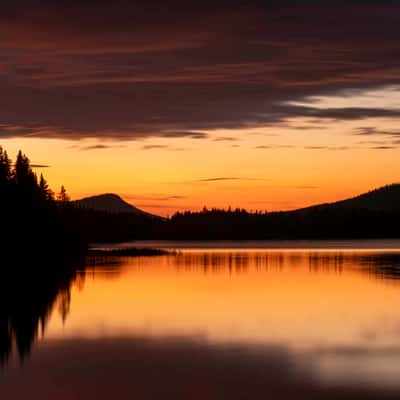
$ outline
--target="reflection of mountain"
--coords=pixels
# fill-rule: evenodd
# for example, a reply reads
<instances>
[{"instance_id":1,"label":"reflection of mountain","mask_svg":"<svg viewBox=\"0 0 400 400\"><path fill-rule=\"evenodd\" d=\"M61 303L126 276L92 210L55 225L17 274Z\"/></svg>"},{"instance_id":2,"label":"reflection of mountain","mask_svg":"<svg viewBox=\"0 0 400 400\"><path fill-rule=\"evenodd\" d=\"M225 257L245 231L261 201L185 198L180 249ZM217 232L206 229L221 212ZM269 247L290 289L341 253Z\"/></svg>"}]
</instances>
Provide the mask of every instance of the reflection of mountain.
<instances>
[{"instance_id":1,"label":"reflection of mountain","mask_svg":"<svg viewBox=\"0 0 400 400\"><path fill-rule=\"evenodd\" d=\"M56 266L52 269L48 269L44 274L33 266L31 271L25 268L22 274L17 273L21 270L17 264L3 270L0 294L0 363L6 361L14 345L22 359L29 354L32 345L40 333L44 333L46 325L55 306L57 305L62 319L66 319L69 310L71 283L83 279L83 274L72 272L59 272Z\"/></svg>"}]
</instances>

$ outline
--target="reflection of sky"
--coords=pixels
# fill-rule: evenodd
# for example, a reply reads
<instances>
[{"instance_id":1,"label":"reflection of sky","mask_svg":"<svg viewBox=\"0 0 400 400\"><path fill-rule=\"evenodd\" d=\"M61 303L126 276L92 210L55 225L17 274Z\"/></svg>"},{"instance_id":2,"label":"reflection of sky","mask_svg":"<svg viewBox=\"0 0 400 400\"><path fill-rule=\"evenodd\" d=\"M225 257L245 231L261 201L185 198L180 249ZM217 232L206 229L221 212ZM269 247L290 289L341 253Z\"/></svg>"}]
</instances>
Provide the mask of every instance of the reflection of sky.
<instances>
[{"instance_id":1,"label":"reflection of sky","mask_svg":"<svg viewBox=\"0 0 400 400\"><path fill-rule=\"evenodd\" d=\"M187 250L174 256L151 258L123 258L120 266L103 267L88 273L84 287L72 291L71 313L64 325L55 313L47 328L46 338L105 337L132 335L201 337L212 342L220 343L229 342L282 344L296 351L321 351L338 348L362 348L380 350L397 346L399 337L400 315L394 306L400 300L400 293L392 272L385 278L384 272L377 272L382 257L370 252L305 251L300 250L274 251L224 251L212 250L207 252Z\"/></svg>"},{"instance_id":2,"label":"reflection of sky","mask_svg":"<svg viewBox=\"0 0 400 400\"><path fill-rule=\"evenodd\" d=\"M400 391L398 379L400 371L400 317L396 307L400 300L399 281L399 252L395 250L305 249L300 248L289 249L187 249L168 256L130 258L102 257L98 264L92 260L84 278L76 279L72 290L67 318L63 321L59 314L63 298L56 304L45 332L21 367L15 356L5 367L0 386L0 396L5 392L10 400L24 398L28 394L40 392L43 399L61 398L70 399L77 393L85 399L110 397L152 399L163 393L163 398L175 399L193 392L211 399L225 397L236 399L244 392L253 399L271 392L281 399L323 398L384 399L389 390Z\"/></svg>"}]
</instances>

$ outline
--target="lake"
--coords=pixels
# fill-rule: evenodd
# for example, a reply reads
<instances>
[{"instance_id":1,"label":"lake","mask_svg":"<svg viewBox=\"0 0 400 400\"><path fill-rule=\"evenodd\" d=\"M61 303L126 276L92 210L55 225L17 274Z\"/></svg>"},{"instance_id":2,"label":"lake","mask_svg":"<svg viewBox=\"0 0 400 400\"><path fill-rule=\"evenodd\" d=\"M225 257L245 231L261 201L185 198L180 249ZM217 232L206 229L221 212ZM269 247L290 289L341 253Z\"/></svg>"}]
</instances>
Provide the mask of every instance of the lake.
<instances>
[{"instance_id":1,"label":"lake","mask_svg":"<svg viewBox=\"0 0 400 400\"><path fill-rule=\"evenodd\" d=\"M87 267L58 286L56 291L43 287L37 291L34 282L26 282L16 306L10 299L2 307L0 346L0 399L119 399L287 399L398 399L400 395L400 243L396 241L365 241L361 242L312 242L134 243L173 250L170 254L153 257L125 257L105 256L87 259Z\"/></svg>"}]
</instances>

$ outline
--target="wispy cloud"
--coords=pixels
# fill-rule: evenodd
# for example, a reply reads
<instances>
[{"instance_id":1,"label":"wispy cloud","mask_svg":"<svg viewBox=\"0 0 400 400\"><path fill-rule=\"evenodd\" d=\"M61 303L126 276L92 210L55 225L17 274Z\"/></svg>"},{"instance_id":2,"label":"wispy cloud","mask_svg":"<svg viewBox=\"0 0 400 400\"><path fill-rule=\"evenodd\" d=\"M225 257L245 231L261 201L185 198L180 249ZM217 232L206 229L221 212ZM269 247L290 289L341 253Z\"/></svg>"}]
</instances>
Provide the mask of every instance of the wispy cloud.
<instances>
[{"instance_id":1,"label":"wispy cloud","mask_svg":"<svg viewBox=\"0 0 400 400\"><path fill-rule=\"evenodd\" d=\"M30 165L31 168L39 168L37 169L46 168L50 168L51 166L46 164L42 164L32 163ZM15 166L15 163L12 163L13 167Z\"/></svg>"},{"instance_id":2,"label":"wispy cloud","mask_svg":"<svg viewBox=\"0 0 400 400\"><path fill-rule=\"evenodd\" d=\"M222 142L226 141L228 142L232 141L236 141L239 139L236 137L216 137L218 138L214 138L214 141Z\"/></svg>"},{"instance_id":3,"label":"wispy cloud","mask_svg":"<svg viewBox=\"0 0 400 400\"><path fill-rule=\"evenodd\" d=\"M211 182L230 181L262 181L266 179L261 178L241 177L213 177L211 178L205 178L192 181L195 182Z\"/></svg>"},{"instance_id":4,"label":"wispy cloud","mask_svg":"<svg viewBox=\"0 0 400 400\"><path fill-rule=\"evenodd\" d=\"M181 181L173 181L163 182L166 184L180 185L193 184L205 184L209 183L230 182L244 182L249 181L247 182L255 181L253 182L260 181L266 181L268 180L263 178L257 177L249 177L229 176L214 176L216 177L203 178Z\"/></svg>"},{"instance_id":5,"label":"wispy cloud","mask_svg":"<svg viewBox=\"0 0 400 400\"><path fill-rule=\"evenodd\" d=\"M95 144L97 145L78 146L72 146L70 147L76 148L83 151L99 150L103 150L121 148L125 148L128 146L120 145L111 145L99 144Z\"/></svg>"},{"instance_id":6,"label":"wispy cloud","mask_svg":"<svg viewBox=\"0 0 400 400\"><path fill-rule=\"evenodd\" d=\"M376 150L391 150L399 148L396 146L392 146L384 145L382 146L376 146L370 147L371 149Z\"/></svg>"},{"instance_id":7,"label":"wispy cloud","mask_svg":"<svg viewBox=\"0 0 400 400\"><path fill-rule=\"evenodd\" d=\"M142 146L142 150L158 150L163 149L171 151L188 151L189 149L182 147L177 147L166 145L158 145L156 144L150 145L151 144Z\"/></svg>"},{"instance_id":8,"label":"wispy cloud","mask_svg":"<svg viewBox=\"0 0 400 400\"><path fill-rule=\"evenodd\" d=\"M322 150L337 151L341 151L350 150L358 148L357 146L351 146L353 147L347 146L325 146L319 145L321 146L315 145L317 146L304 146L303 148L307 150Z\"/></svg>"},{"instance_id":9,"label":"wispy cloud","mask_svg":"<svg viewBox=\"0 0 400 400\"><path fill-rule=\"evenodd\" d=\"M34 168L49 168L50 166L51 165L37 164L31 164L31 167Z\"/></svg>"},{"instance_id":10,"label":"wispy cloud","mask_svg":"<svg viewBox=\"0 0 400 400\"><path fill-rule=\"evenodd\" d=\"M167 145L145 145L141 147L143 148L141 149L145 150L162 149L166 149L170 147Z\"/></svg>"},{"instance_id":11,"label":"wispy cloud","mask_svg":"<svg viewBox=\"0 0 400 400\"><path fill-rule=\"evenodd\" d=\"M284 144L282 145L276 144L272 144L270 145L261 145L255 146L255 149L281 149L286 148L286 149L290 148L294 148L296 146Z\"/></svg>"},{"instance_id":12,"label":"wispy cloud","mask_svg":"<svg viewBox=\"0 0 400 400\"><path fill-rule=\"evenodd\" d=\"M255 149L264 149L268 150L273 149L295 149L316 150L324 150L339 151L348 150L356 148L357 147L343 146L336 146L314 145L301 146L289 145L277 145L274 144L270 145L260 145L255 147Z\"/></svg>"},{"instance_id":13,"label":"wispy cloud","mask_svg":"<svg viewBox=\"0 0 400 400\"><path fill-rule=\"evenodd\" d=\"M400 131L394 130L390 130L380 129L377 127L360 127L358 128L357 128L355 133L356 135L365 136L380 136L399 137L400 135Z\"/></svg>"},{"instance_id":14,"label":"wispy cloud","mask_svg":"<svg viewBox=\"0 0 400 400\"><path fill-rule=\"evenodd\" d=\"M129 199L129 200L148 201L165 201L178 200L182 200L187 198L187 196L181 195L174 195L158 194L138 195L124 194L123 197Z\"/></svg>"}]
</instances>

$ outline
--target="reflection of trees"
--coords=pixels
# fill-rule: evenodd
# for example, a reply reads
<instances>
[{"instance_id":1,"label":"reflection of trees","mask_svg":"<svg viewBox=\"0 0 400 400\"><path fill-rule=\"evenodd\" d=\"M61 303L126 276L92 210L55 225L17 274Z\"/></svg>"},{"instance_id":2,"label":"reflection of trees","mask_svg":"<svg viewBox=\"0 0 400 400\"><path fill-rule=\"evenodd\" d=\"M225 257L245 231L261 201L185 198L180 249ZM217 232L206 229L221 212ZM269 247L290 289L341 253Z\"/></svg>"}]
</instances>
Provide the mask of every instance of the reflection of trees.
<instances>
[{"instance_id":1,"label":"reflection of trees","mask_svg":"<svg viewBox=\"0 0 400 400\"><path fill-rule=\"evenodd\" d=\"M2 269L0 283L0 364L6 362L13 348L17 351L22 359L28 355L33 344L41 333L43 334L53 310L58 310L63 322L67 319L70 308L72 286L82 290L85 278L99 276L110 278L120 273L126 259L117 257L94 257L86 259L86 270L79 272L42 264L40 268L32 264L18 265L6 263ZM245 273L250 270L260 271L264 270L279 271L288 269L305 268L311 272L325 272L339 273L348 270L371 275L376 279L394 280L400 278L400 253L347 252L333 251L328 252L318 251L210 251L202 252L185 252L167 256L164 259L167 264L182 271L199 269L206 273Z\"/></svg>"},{"instance_id":2,"label":"reflection of trees","mask_svg":"<svg viewBox=\"0 0 400 400\"><path fill-rule=\"evenodd\" d=\"M280 270L288 268L306 267L310 272L324 272L341 273L346 269L371 274L376 278L395 279L400 279L400 253L372 253L362 252L358 253L335 251L324 252L320 251L298 251L294 252L286 251L218 251L204 253L200 252L186 253L179 253L175 256L169 258L169 264L180 270L186 270L200 269L205 273L209 273L226 271L239 273L244 272L251 268L258 270Z\"/></svg>"},{"instance_id":3,"label":"reflection of trees","mask_svg":"<svg viewBox=\"0 0 400 400\"><path fill-rule=\"evenodd\" d=\"M70 310L71 294L72 285L82 291L86 277L91 275L95 276L99 273L107 271L106 277L111 277L120 272L120 267L123 263L121 258L113 257L86 258L86 269L67 268L66 263L61 260L51 263L46 259L41 262L33 261L33 257L27 256L24 262L14 262L7 260L1 271L0 288L0 365L8 360L12 350L16 350L22 360L29 354L32 346L39 336L44 334L47 325L53 311L57 310L63 322L67 319ZM72 263L80 265L84 260L78 260ZM95 267L101 267L98 272Z\"/></svg>"},{"instance_id":4,"label":"reflection of trees","mask_svg":"<svg viewBox=\"0 0 400 400\"><path fill-rule=\"evenodd\" d=\"M22 274L17 274L18 266L11 266L12 273L2 272L0 292L0 362L6 362L14 346L22 359L28 355L32 345L41 333L43 334L54 307L58 305L59 311L63 320L67 318L69 310L71 286L75 281L83 279L83 273L74 272L62 273L55 265L52 270L48 269L44 272L39 269L35 272L29 272L25 267Z\"/></svg>"},{"instance_id":5,"label":"reflection of trees","mask_svg":"<svg viewBox=\"0 0 400 400\"><path fill-rule=\"evenodd\" d=\"M400 253L392 253L390 254L385 254L375 255L373 254L360 256L360 264L364 269L366 271L375 277L386 279L396 280L400 279Z\"/></svg>"}]
</instances>

